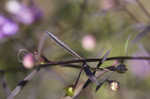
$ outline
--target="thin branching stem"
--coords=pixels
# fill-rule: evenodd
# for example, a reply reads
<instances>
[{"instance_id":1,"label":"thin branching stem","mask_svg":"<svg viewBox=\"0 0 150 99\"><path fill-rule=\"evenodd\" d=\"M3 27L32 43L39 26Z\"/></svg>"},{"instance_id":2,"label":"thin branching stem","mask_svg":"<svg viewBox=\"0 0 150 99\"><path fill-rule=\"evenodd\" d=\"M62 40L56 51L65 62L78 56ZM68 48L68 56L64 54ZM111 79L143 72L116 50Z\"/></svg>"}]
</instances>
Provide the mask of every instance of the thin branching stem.
<instances>
[{"instance_id":1,"label":"thin branching stem","mask_svg":"<svg viewBox=\"0 0 150 99\"><path fill-rule=\"evenodd\" d=\"M100 58L89 58L87 59L77 59L65 61L54 62L43 64L38 65L40 68L41 66L41 68L50 66L55 65L60 65L69 64L76 63L91 62L95 62L102 61L102 59ZM150 57L139 57L125 56L119 56L117 57L110 57L105 60L106 61L121 60L150 60Z\"/></svg>"},{"instance_id":2,"label":"thin branching stem","mask_svg":"<svg viewBox=\"0 0 150 99\"><path fill-rule=\"evenodd\" d=\"M78 59L66 61L54 62L49 63L45 64L41 64L28 75L23 79L25 80L20 81L17 85L16 87L10 94L7 98L8 99L14 99L14 98L23 88L23 86L24 88L26 84L27 86L27 84L34 76L39 70L41 68L42 68L55 65L63 65L62 67L66 66L69 67L78 68L80 69L84 67L82 66L78 66L71 63L76 63L91 62L98 62L103 60L103 58L90 58L88 59ZM121 60L150 60L150 57L140 57L124 56L119 56L117 57L110 57L105 59L105 61ZM104 69L106 68L98 68L97 70L108 71ZM93 68L93 70L95 69L97 68ZM90 67L89 67L90 69L92 68Z\"/></svg>"}]
</instances>

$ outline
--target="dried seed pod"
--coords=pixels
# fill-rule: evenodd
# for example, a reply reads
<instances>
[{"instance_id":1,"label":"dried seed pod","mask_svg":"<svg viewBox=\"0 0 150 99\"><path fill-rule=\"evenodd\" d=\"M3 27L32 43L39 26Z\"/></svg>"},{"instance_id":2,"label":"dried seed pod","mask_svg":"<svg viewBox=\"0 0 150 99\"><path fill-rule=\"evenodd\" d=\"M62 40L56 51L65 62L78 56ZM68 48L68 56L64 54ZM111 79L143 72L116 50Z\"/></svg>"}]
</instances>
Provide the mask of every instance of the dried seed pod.
<instances>
[{"instance_id":1,"label":"dried seed pod","mask_svg":"<svg viewBox=\"0 0 150 99\"><path fill-rule=\"evenodd\" d=\"M110 80L108 81L110 89L113 91L118 91L118 90L120 87L120 83L118 81L114 80Z\"/></svg>"}]
</instances>

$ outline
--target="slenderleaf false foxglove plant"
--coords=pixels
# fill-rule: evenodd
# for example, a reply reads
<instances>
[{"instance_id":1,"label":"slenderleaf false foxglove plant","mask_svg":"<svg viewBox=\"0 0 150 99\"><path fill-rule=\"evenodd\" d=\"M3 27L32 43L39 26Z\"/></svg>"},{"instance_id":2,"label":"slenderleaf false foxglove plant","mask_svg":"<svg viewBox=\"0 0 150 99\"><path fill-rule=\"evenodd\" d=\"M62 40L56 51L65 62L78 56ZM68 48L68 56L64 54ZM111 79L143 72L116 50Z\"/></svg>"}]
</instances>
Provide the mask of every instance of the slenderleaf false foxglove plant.
<instances>
[{"instance_id":1,"label":"slenderleaf false foxglove plant","mask_svg":"<svg viewBox=\"0 0 150 99\"><path fill-rule=\"evenodd\" d=\"M126 60L150 60L150 57L139 57L125 56L111 57L107 57L110 51L106 51L108 52L101 58L93 58L89 59L83 58L78 54L74 51L67 45L59 39L53 34L49 32L46 33L51 37L52 41L53 40L60 46L66 50L72 55L76 57L78 57L78 59L76 59L65 61L56 61L52 62L50 61L40 53L41 48L40 46L38 51L37 52L37 56L40 58L35 58L36 60L37 61L42 59L44 61L36 63L35 62L35 67L32 72L28 75L21 81L19 82L14 90L13 89L7 98L8 99L14 99L14 98L28 83L40 69L57 65L63 67L65 67L79 69L80 71L75 82L66 88L65 87L66 96L70 96L73 98L75 98L82 90L85 85L88 86L90 82L91 83L96 83L96 91L98 91L104 83L108 82L109 86L110 86L111 90L116 91L120 88L119 83L118 81L114 80L109 80L109 79L113 72L120 73L125 73L127 70L127 68L124 62ZM84 83L83 83L82 87L77 93L77 87L79 80L79 79L83 70L88 78L88 80ZM105 61L117 61L117 64L112 66L100 67L103 63ZM98 62L97 66L96 67L92 67L88 65L88 62ZM107 76L103 76L103 73L100 72L103 72L108 74ZM77 65L72 63L80 63L83 65ZM28 60L27 58L27 61L30 61L30 56ZM36 57L35 53L34 52L34 57ZM102 78L98 80L97 78ZM24 60L26 57L25 55L25 57ZM87 83L88 81L88 85Z\"/></svg>"}]
</instances>

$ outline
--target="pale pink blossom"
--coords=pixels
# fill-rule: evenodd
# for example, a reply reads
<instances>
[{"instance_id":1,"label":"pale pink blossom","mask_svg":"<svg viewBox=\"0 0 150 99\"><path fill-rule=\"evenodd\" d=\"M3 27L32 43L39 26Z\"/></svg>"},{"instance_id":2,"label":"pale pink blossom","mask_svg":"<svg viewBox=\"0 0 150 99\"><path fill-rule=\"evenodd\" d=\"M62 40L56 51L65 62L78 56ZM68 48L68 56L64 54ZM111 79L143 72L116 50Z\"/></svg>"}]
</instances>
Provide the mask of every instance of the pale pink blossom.
<instances>
[{"instance_id":1,"label":"pale pink blossom","mask_svg":"<svg viewBox=\"0 0 150 99\"><path fill-rule=\"evenodd\" d=\"M91 51L95 48L96 44L96 40L94 36L90 35L87 35L82 38L82 43L81 41L82 45L82 46L85 50L90 51Z\"/></svg>"},{"instance_id":2,"label":"pale pink blossom","mask_svg":"<svg viewBox=\"0 0 150 99\"><path fill-rule=\"evenodd\" d=\"M34 54L30 53L26 55L25 55L22 62L25 68L30 69L34 67L35 60L33 55Z\"/></svg>"}]
</instances>

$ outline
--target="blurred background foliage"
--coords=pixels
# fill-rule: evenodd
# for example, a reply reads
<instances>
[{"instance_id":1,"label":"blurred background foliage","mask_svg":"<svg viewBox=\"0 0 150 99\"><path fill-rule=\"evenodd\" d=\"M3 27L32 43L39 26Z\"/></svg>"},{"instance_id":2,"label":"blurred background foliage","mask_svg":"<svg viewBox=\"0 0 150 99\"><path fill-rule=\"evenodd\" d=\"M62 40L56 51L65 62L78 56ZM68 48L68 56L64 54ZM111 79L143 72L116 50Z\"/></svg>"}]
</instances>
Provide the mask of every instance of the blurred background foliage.
<instances>
[{"instance_id":1,"label":"blurred background foliage","mask_svg":"<svg viewBox=\"0 0 150 99\"><path fill-rule=\"evenodd\" d=\"M108 57L115 56L137 55L137 53L141 53L140 56L148 56L150 51L149 40L150 37L148 29L147 32L139 33L149 26L149 22L150 18L149 13L150 11L149 0L139 0L140 4L139 4L138 0L20 0L16 1L29 7L34 3L36 8L40 9L40 18L38 18L28 24L24 23L18 19L16 14L10 12L6 4L12 0L0 0L0 14L16 23L18 26L17 32L12 35L6 35L0 38L0 69L6 71L5 76L7 83L11 90L15 88L17 83L24 78L24 77L33 70L25 69L23 66L18 60L17 54L20 49L26 49L29 51L33 52L38 49L39 44L43 35L47 30L53 33L66 43L74 50L82 56L88 58L102 57L102 56L107 50L111 49L111 52ZM95 86L92 84L88 87L86 91L79 96L78 99L142 99L149 99L150 95L150 82L149 78L150 72L149 64L141 63L136 62L138 61L126 61L129 71L124 74L113 74L111 78L119 81L121 85L121 89L117 92L112 92L105 84L96 94L94 91ZM73 83L77 76L79 70L69 68L53 67L51 68L42 69L29 83L14 99L62 99L65 93L64 88L69 85ZM69 60L74 59L71 55L58 46L47 36L44 45L42 53L49 59L53 61ZM2 86L0 86L0 99L5 99L5 95ZM84 73L83 74L80 83L84 83L86 77ZM112 64L114 62L108 62L103 64L103 66L107 66ZM145 13L142 7L147 11ZM34 9L32 13L37 10ZM141 2L143 6L140 6ZM140 63L140 67L138 66Z\"/></svg>"}]
</instances>

